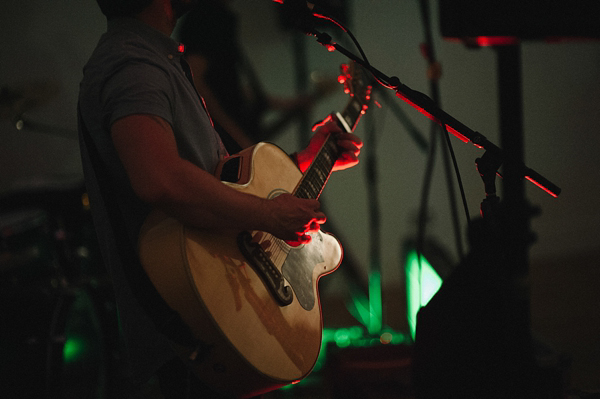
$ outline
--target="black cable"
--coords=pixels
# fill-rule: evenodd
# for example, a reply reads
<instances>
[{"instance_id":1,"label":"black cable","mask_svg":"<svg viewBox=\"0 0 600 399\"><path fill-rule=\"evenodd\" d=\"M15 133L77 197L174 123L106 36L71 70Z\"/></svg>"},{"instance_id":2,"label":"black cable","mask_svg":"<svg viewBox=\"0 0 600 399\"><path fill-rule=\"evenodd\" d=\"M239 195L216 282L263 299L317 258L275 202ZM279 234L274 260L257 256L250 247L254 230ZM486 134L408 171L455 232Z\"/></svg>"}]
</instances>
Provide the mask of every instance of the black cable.
<instances>
[{"instance_id":1,"label":"black cable","mask_svg":"<svg viewBox=\"0 0 600 399\"><path fill-rule=\"evenodd\" d=\"M459 169L458 169L451 141L445 123L441 123L448 148L448 152L442 150L444 161L450 206L450 210L456 243L456 248L460 258L464 258L464 252L462 242L462 237L458 215L452 176L450 172L449 161L447 157L449 152L454 163L454 169L460 188L463 200L463 204L467 212L467 224L469 220L468 208L466 202ZM435 72L433 69L438 67L433 44L432 32L429 14L429 6L427 0L420 0L420 8L424 31L425 41L423 49L424 55L428 62L429 68L432 68L431 75ZM422 223L426 223L426 208L428 197L423 197L421 203L420 220L418 236L418 243L422 243L425 235L425 227ZM430 90L432 99L436 106L440 105L439 83L436 76L430 76ZM432 123L430 144L433 148L436 144L437 133L440 132L438 122L434 120ZM433 158L435 151L430 151L428 162L433 163ZM428 195L429 189L426 188L423 195ZM431 176L426 174L425 179L431 178ZM425 180L424 185L432 183ZM433 168L433 165L428 165L428 169Z\"/></svg>"},{"instance_id":2,"label":"black cable","mask_svg":"<svg viewBox=\"0 0 600 399\"><path fill-rule=\"evenodd\" d=\"M423 253L428 215L427 204L428 206L434 166L435 164L436 146L439 127L434 119L431 123L430 132L429 149L421 191L421 195L418 218L416 248L419 261L419 270L421 266L421 256ZM430 27L426 2L422 0L420 2L425 38L425 57L430 68L436 62L433 47L431 41ZM439 92L436 80L430 78L430 90L433 102L439 106ZM421 274L419 271L419 279Z\"/></svg>"},{"instance_id":3,"label":"black cable","mask_svg":"<svg viewBox=\"0 0 600 399\"><path fill-rule=\"evenodd\" d=\"M462 236L460 228L460 223L458 213L458 206L456 202L456 195L452 178L452 172L449 163L448 155L450 154L453 160L455 157L451 141L446 128L445 125L443 130L446 140L447 151L442 151L443 161L445 166L444 168L447 185L450 212L454 229L456 249L461 261L464 260L464 252ZM459 172L455 161L455 165L454 169L460 186L461 184L460 172ZM469 222L469 217L467 212L467 225ZM463 202L464 200L464 191L463 193ZM466 207L466 202L464 202L464 206Z\"/></svg>"},{"instance_id":4,"label":"black cable","mask_svg":"<svg viewBox=\"0 0 600 399\"><path fill-rule=\"evenodd\" d=\"M469 222L470 216L460 173L446 124L442 121L434 120L431 128L430 141L430 147L424 179L419 216L419 225L417 235L417 247L422 246L425 235L425 225L427 218L427 206L432 178L435 154L435 143L439 127L438 122L442 127L446 139L446 143L452 160L454 170L458 183L467 223ZM360 44L349 29L332 17L314 12L313 16L330 21L347 33L361 54L363 65L381 86L395 90L400 86L400 81L396 78L385 79L378 75L378 71L371 66ZM430 68L435 68L437 63L435 57L429 13L428 0L420 0L420 10L424 28L425 44L424 52ZM457 207L451 174L446 173L446 177L450 201L452 220L455 232L457 250L461 260L464 256L459 219L457 213ZM430 90L433 103L439 106L440 100L437 77L430 77ZM322 35L326 37L319 37L321 44L331 44L329 35ZM449 170L448 166L447 153L443 152L447 172Z\"/></svg>"},{"instance_id":5,"label":"black cable","mask_svg":"<svg viewBox=\"0 0 600 399\"><path fill-rule=\"evenodd\" d=\"M467 223L470 221L470 215L467 202L463 184L462 183L461 175L457 164L455 155L450 139L448 131L445 123L442 123L451 157L453 162L453 166L455 171L455 175L457 176L457 181L461 195Z\"/></svg>"},{"instance_id":6,"label":"black cable","mask_svg":"<svg viewBox=\"0 0 600 399\"><path fill-rule=\"evenodd\" d=\"M363 61L365 65L370 66L370 64L360 44L353 34L350 29L345 26L334 18L330 16L318 13L312 13L317 18L327 20L333 23L341 29L344 33L348 34L348 35L360 53Z\"/></svg>"}]
</instances>

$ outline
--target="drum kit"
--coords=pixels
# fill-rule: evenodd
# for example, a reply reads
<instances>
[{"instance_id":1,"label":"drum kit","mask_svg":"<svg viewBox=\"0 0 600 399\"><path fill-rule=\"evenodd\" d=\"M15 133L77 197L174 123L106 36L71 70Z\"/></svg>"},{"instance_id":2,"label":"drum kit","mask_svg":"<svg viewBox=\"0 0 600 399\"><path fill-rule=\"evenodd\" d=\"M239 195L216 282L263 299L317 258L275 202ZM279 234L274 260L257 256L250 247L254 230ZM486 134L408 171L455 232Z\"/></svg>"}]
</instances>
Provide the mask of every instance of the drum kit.
<instances>
[{"instance_id":1,"label":"drum kit","mask_svg":"<svg viewBox=\"0 0 600 399\"><path fill-rule=\"evenodd\" d=\"M84 184L80 183L23 190L0 194L0 395L9 392L25 398L58 397L63 398L110 397L110 390L119 374L121 358L120 353L117 315L111 286L99 255ZM0 87L0 119L11 121L15 129L62 135L66 130L28 121L25 113L50 102L58 93L57 85L45 82L33 82L16 88ZM71 138L78 137L72 132L68 132Z\"/></svg>"}]
</instances>

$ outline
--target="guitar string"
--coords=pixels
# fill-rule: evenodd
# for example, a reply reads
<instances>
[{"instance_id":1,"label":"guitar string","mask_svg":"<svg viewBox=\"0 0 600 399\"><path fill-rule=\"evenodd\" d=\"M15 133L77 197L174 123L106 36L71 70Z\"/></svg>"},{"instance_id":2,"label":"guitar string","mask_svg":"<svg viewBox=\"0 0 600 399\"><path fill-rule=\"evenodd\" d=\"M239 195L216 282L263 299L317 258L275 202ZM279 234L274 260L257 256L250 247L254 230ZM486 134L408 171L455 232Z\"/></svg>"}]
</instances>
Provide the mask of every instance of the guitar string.
<instances>
[{"instance_id":1,"label":"guitar string","mask_svg":"<svg viewBox=\"0 0 600 399\"><path fill-rule=\"evenodd\" d=\"M312 198L316 199L320 196L325 184L329 178L336 160L339 156L339 151L335 142L334 136L330 135L326 140L316 157L308 172L302 178L297 189L293 194L300 198ZM277 266L282 266L292 247L282 240L277 238L269 233L261 232L261 238L257 241L260 246L268 241L270 243L262 249L268 253L272 263ZM351 103L346 106L343 114L347 115L352 112ZM309 190L305 182L312 188L312 194ZM352 102L356 101L356 97L354 97ZM339 113L335 115L341 116ZM355 121L359 120L356 117Z\"/></svg>"},{"instance_id":2,"label":"guitar string","mask_svg":"<svg viewBox=\"0 0 600 399\"><path fill-rule=\"evenodd\" d=\"M337 149L333 140L333 138L329 138L324 145L322 150L315 159L314 164L310 171L306 173L303 181L299 187L299 192L297 195L307 198L318 198L331 172L334 163L333 160L333 156Z\"/></svg>"},{"instance_id":3,"label":"guitar string","mask_svg":"<svg viewBox=\"0 0 600 399\"><path fill-rule=\"evenodd\" d=\"M297 188L293 194L300 198L312 198L317 199L320 195L331 174L335 162L339 156L339 150L337 147L334 136L330 135L325 141L321 149L315 158L312 164L302 178ZM270 242L265 251L270 253L271 261L278 266L282 266L292 247L282 240L277 238L271 234L265 233L260 241L261 244L269 240ZM355 103L356 108L354 110L349 103L343 113L358 122L363 106ZM355 115L349 115L353 110Z\"/></svg>"},{"instance_id":4,"label":"guitar string","mask_svg":"<svg viewBox=\"0 0 600 399\"><path fill-rule=\"evenodd\" d=\"M324 144L322 149L315 158L313 165L310 169L304 176L298 186L295 195L301 198L318 198L324 186L330 175L337 152L337 148L331 135ZM269 256L271 262L278 267L282 266L292 247L282 240L277 238L271 234L263 232L258 243ZM266 242L268 244L263 246Z\"/></svg>"}]
</instances>

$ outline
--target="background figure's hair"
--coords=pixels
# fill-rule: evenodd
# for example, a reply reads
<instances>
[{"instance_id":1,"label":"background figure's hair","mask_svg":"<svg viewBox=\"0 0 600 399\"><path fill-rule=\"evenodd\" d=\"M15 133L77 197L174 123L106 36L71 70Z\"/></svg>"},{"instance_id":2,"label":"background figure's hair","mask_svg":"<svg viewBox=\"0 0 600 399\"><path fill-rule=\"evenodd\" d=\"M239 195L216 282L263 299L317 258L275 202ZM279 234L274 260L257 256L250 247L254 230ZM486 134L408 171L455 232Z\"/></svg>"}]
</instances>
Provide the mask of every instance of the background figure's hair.
<instances>
[{"instance_id":1,"label":"background figure's hair","mask_svg":"<svg viewBox=\"0 0 600 399\"><path fill-rule=\"evenodd\" d=\"M114 17L133 16L139 13L152 3L153 0L96 0L103 14L109 19Z\"/></svg>"}]
</instances>

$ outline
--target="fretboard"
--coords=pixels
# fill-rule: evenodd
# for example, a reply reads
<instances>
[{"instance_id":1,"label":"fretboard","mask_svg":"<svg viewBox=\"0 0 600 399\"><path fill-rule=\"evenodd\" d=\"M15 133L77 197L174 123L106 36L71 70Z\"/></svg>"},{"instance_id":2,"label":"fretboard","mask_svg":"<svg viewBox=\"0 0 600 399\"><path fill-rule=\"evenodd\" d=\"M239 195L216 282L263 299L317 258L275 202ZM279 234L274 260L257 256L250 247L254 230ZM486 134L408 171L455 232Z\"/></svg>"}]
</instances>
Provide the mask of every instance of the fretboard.
<instances>
[{"instance_id":1,"label":"fretboard","mask_svg":"<svg viewBox=\"0 0 600 399\"><path fill-rule=\"evenodd\" d=\"M308 169L305 172L295 191L294 195L300 198L314 199L318 199L323 189L331 174L333 167L339 156L339 152L334 135L329 135ZM336 113L334 116L342 129L348 132L353 132L360 118L364 112L364 105L357 97L353 97L349 102L342 113Z\"/></svg>"}]
</instances>

